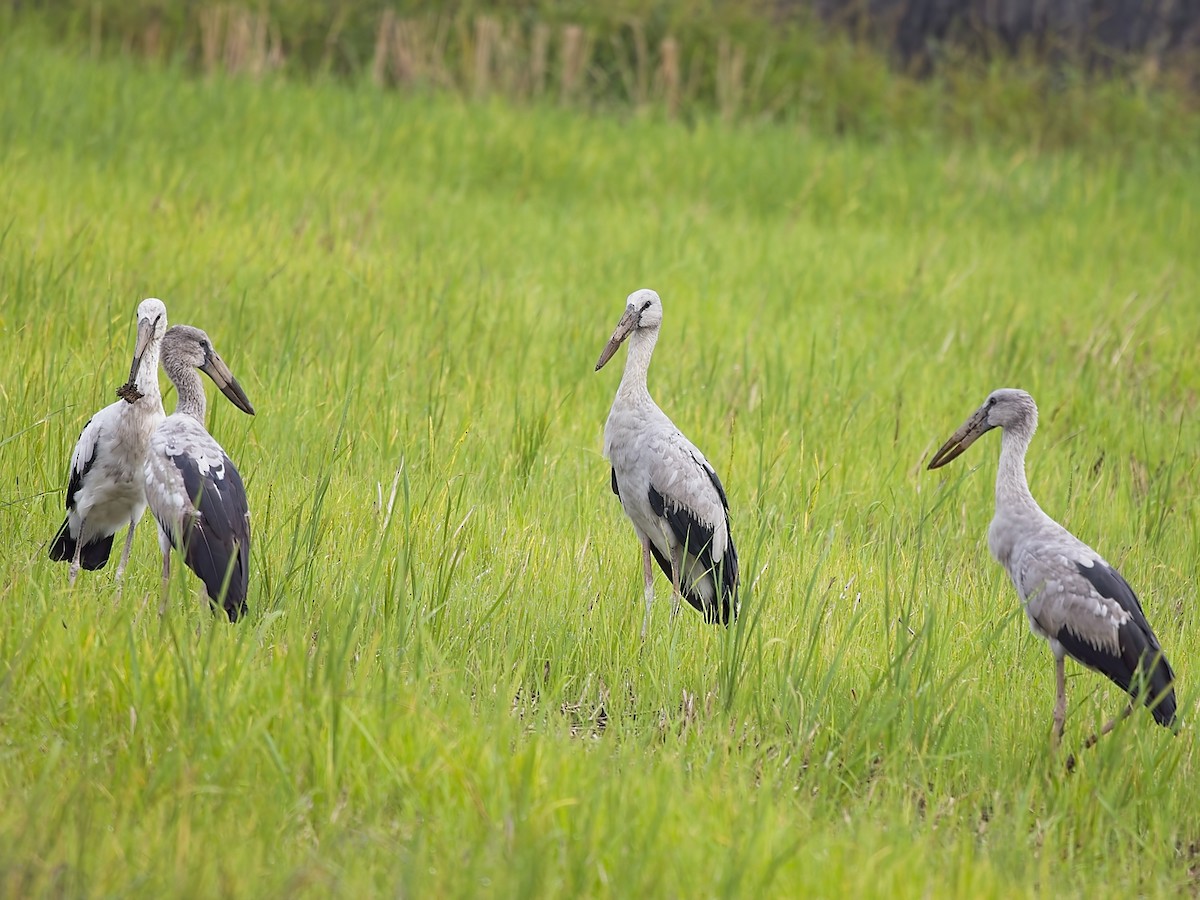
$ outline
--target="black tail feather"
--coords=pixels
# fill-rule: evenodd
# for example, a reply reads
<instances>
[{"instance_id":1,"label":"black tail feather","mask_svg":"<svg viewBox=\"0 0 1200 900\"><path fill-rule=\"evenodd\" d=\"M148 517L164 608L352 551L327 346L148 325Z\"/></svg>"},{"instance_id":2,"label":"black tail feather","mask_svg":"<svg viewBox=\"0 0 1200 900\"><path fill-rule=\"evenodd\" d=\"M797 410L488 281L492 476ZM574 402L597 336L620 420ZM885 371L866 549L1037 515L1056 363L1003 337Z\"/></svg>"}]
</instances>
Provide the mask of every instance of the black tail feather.
<instances>
[{"instance_id":1,"label":"black tail feather","mask_svg":"<svg viewBox=\"0 0 1200 900\"><path fill-rule=\"evenodd\" d=\"M114 536L110 534L99 538L83 546L80 552L80 562L83 569L92 571L102 569L107 563L111 554ZM49 549L49 558L56 561L71 561L74 557L77 541L70 535L69 520L65 520Z\"/></svg>"},{"instance_id":2,"label":"black tail feather","mask_svg":"<svg viewBox=\"0 0 1200 900\"><path fill-rule=\"evenodd\" d=\"M723 578L713 578L718 587L718 595L715 602L706 606L702 597L697 591L689 590L686 585L681 585L681 595L689 604L702 614L707 624L720 624L728 626L736 617L736 609L731 601L730 594L724 589ZM650 547L652 554L662 571L669 580L673 578L670 560L651 542Z\"/></svg>"},{"instance_id":3,"label":"black tail feather","mask_svg":"<svg viewBox=\"0 0 1200 900\"><path fill-rule=\"evenodd\" d=\"M1076 660L1105 675L1136 699L1142 699L1158 723L1167 727L1174 727L1176 714L1176 700L1173 686L1174 674L1145 616L1137 596L1119 572L1101 561L1076 562L1077 571L1101 596L1115 601L1130 615L1118 629L1117 653L1074 635L1069 624L1055 637Z\"/></svg>"},{"instance_id":4,"label":"black tail feather","mask_svg":"<svg viewBox=\"0 0 1200 900\"><path fill-rule=\"evenodd\" d=\"M1164 656L1158 650L1158 657L1152 661L1146 658L1145 662L1153 665L1148 678L1147 686L1146 703L1157 722L1166 727L1173 727L1176 723L1176 715L1177 709L1175 692L1173 686L1174 676Z\"/></svg>"},{"instance_id":5,"label":"black tail feather","mask_svg":"<svg viewBox=\"0 0 1200 900\"><path fill-rule=\"evenodd\" d=\"M1176 722L1176 699L1173 685L1174 674L1166 658L1154 637L1133 620L1119 628L1119 655L1099 650L1067 629L1061 631L1056 638L1076 660L1106 676L1134 698L1141 698L1159 724L1171 728Z\"/></svg>"},{"instance_id":6,"label":"black tail feather","mask_svg":"<svg viewBox=\"0 0 1200 900\"><path fill-rule=\"evenodd\" d=\"M1124 670L1103 672L1135 697L1142 697L1157 722L1166 727L1171 727L1175 724L1176 700L1173 686L1174 674L1165 656L1152 635L1148 635L1135 625L1129 624L1120 629Z\"/></svg>"},{"instance_id":7,"label":"black tail feather","mask_svg":"<svg viewBox=\"0 0 1200 900\"><path fill-rule=\"evenodd\" d=\"M235 544L230 545L212 538L198 519L188 531L181 549L186 564L204 583L207 595L214 611L223 609L230 622L236 622L247 612L248 572L249 548L240 548Z\"/></svg>"},{"instance_id":8,"label":"black tail feather","mask_svg":"<svg viewBox=\"0 0 1200 900\"><path fill-rule=\"evenodd\" d=\"M71 537L69 531L69 520L64 520L49 549L49 559L57 561L64 561L72 559L75 551L75 541Z\"/></svg>"}]
</instances>

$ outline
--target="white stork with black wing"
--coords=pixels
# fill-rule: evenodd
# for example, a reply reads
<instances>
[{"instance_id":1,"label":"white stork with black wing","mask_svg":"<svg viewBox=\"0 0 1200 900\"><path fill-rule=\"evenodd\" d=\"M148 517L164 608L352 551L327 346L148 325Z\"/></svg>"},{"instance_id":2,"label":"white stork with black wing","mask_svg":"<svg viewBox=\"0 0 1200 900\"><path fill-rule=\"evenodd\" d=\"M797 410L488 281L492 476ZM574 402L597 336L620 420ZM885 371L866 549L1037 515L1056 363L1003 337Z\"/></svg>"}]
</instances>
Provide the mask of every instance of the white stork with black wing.
<instances>
[{"instance_id":1,"label":"white stork with black wing","mask_svg":"<svg viewBox=\"0 0 1200 900\"><path fill-rule=\"evenodd\" d=\"M49 548L50 559L69 562L69 582L73 585L81 567L90 571L104 568L110 556L115 533L128 524L127 540L116 570L116 580L121 579L130 555L135 529L146 508L143 467L149 437L165 416L158 381L159 350L168 326L165 305L156 298L143 299L137 311L137 337L128 383L117 392L120 399L98 411L85 425L72 454L66 501L66 518Z\"/></svg>"},{"instance_id":2,"label":"white stork with black wing","mask_svg":"<svg viewBox=\"0 0 1200 900\"><path fill-rule=\"evenodd\" d=\"M1048 516L1033 499L1025 476L1024 459L1039 419L1033 398L1023 390L1001 389L995 392L933 456L928 468L935 469L955 459L981 435L996 427L1004 429L995 492L997 506L987 535L991 553L1009 573L1023 604L1033 632L1048 641L1056 662L1057 693L1054 714L1054 743L1060 742L1066 714L1064 659L1066 655L1103 674L1149 707L1156 721L1167 727L1175 723L1176 703L1173 672L1134 592L1122 576L1097 553ZM1104 726L1102 733L1112 730L1117 718Z\"/></svg>"},{"instance_id":3,"label":"white stork with black wing","mask_svg":"<svg viewBox=\"0 0 1200 900\"><path fill-rule=\"evenodd\" d=\"M146 495L157 524L163 560L163 595L165 601L170 575L170 555L173 547L182 553L188 567L203 581L210 604L222 606L231 621L235 621L245 612L249 578L250 532L248 503L242 479L230 458L205 428L206 397L197 369L206 372L236 407L253 416L254 410L244 392L203 331L183 324L168 330L162 344L162 364L179 394L176 409L153 433L145 460Z\"/></svg>"},{"instance_id":4,"label":"white stork with black wing","mask_svg":"<svg viewBox=\"0 0 1200 900\"><path fill-rule=\"evenodd\" d=\"M672 616L678 611L680 595L702 613L706 622L729 624L738 613L738 560L731 535L727 497L719 478L700 451L681 432L651 399L647 386L647 373L662 321L662 304L656 292L644 288L629 295L624 313L596 365L598 371L628 338L628 348L624 373L605 426L605 455L612 465L611 483L642 544L646 608L641 637L645 638L653 599L652 557L673 583Z\"/></svg>"}]
</instances>

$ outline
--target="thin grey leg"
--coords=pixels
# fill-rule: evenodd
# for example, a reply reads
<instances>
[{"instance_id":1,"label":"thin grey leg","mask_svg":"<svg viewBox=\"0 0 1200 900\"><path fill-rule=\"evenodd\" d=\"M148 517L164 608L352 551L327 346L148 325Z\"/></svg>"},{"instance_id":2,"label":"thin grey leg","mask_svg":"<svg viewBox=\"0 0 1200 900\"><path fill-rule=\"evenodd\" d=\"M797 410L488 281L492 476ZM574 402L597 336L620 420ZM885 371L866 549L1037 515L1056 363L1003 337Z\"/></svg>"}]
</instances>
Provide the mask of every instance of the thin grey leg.
<instances>
[{"instance_id":1,"label":"thin grey leg","mask_svg":"<svg viewBox=\"0 0 1200 900\"><path fill-rule=\"evenodd\" d=\"M1121 713L1110 720L1103 726L1097 735L1092 735L1085 744L1086 748L1092 746L1098 741L1099 737L1110 733L1117 725L1131 714L1133 710L1133 705L1129 703Z\"/></svg>"},{"instance_id":2,"label":"thin grey leg","mask_svg":"<svg viewBox=\"0 0 1200 900\"><path fill-rule=\"evenodd\" d=\"M677 546L673 548L671 556L672 570L672 585L673 589L671 601L671 615L672 621L678 615L680 607L681 587L681 572L683 551L681 547Z\"/></svg>"},{"instance_id":3,"label":"thin grey leg","mask_svg":"<svg viewBox=\"0 0 1200 900\"><path fill-rule=\"evenodd\" d=\"M645 639L648 629L653 597L653 573L649 538L645 536L642 540L644 578L645 612L640 638Z\"/></svg>"},{"instance_id":4,"label":"thin grey leg","mask_svg":"<svg viewBox=\"0 0 1200 900\"><path fill-rule=\"evenodd\" d=\"M127 565L131 552L137 521L131 519L124 548L116 570L115 578L119 586Z\"/></svg>"},{"instance_id":5,"label":"thin grey leg","mask_svg":"<svg viewBox=\"0 0 1200 900\"><path fill-rule=\"evenodd\" d=\"M76 541L76 545L72 560L69 567L69 585L73 587L81 567L81 556L83 527L83 523L81 519L79 534L80 539Z\"/></svg>"},{"instance_id":6,"label":"thin grey leg","mask_svg":"<svg viewBox=\"0 0 1200 900\"><path fill-rule=\"evenodd\" d=\"M162 550L163 563L162 570L161 593L159 609L160 616L165 615L167 608L169 594L170 576L170 559L171 547L169 541L164 541L160 533L160 546Z\"/></svg>"},{"instance_id":7,"label":"thin grey leg","mask_svg":"<svg viewBox=\"0 0 1200 900\"><path fill-rule=\"evenodd\" d=\"M1054 713L1054 724L1053 745L1055 750L1060 745L1065 723L1066 707L1065 684L1065 671L1064 658L1056 655L1056 683L1057 689Z\"/></svg>"},{"instance_id":8,"label":"thin grey leg","mask_svg":"<svg viewBox=\"0 0 1200 900\"><path fill-rule=\"evenodd\" d=\"M1102 727L1099 733L1095 733L1089 736L1083 745L1082 749L1086 750L1096 745L1100 737L1112 731L1116 725L1130 715L1133 711L1133 705L1129 704L1121 714L1113 718ZM1067 772L1073 771L1077 763L1076 758L1074 754L1069 754L1066 763Z\"/></svg>"}]
</instances>

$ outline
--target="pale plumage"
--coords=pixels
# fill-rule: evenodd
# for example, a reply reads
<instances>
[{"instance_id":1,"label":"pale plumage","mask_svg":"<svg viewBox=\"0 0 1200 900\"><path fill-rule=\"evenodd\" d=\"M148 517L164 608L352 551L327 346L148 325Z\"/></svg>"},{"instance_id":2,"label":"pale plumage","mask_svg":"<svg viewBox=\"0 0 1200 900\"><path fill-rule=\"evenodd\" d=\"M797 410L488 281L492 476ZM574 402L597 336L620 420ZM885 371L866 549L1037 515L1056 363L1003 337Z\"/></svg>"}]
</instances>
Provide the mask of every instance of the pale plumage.
<instances>
[{"instance_id":1,"label":"pale plumage","mask_svg":"<svg viewBox=\"0 0 1200 900\"><path fill-rule=\"evenodd\" d=\"M127 540L115 574L118 580L122 577L130 554L136 526L146 509L143 463L150 435L165 417L157 373L162 340L168 328L165 304L151 297L138 306L136 344L128 383L117 392L121 398L97 412L86 424L72 454L65 505L67 515L49 549L50 559L70 562L69 581L73 585L80 568L94 570L104 567L110 556L115 533L128 524Z\"/></svg>"},{"instance_id":2,"label":"pale plumage","mask_svg":"<svg viewBox=\"0 0 1200 900\"><path fill-rule=\"evenodd\" d=\"M1064 661L1066 655L1105 675L1149 706L1158 723L1173 725L1176 712L1174 676L1137 597L1124 578L1097 553L1044 513L1029 492L1023 461L1037 425L1037 408L1031 396L1021 390L1004 389L993 392L979 409L935 454L928 467L933 469L952 461L982 434L998 426L1004 430L996 486L996 510L988 532L989 549L1010 576L1023 603L1032 631L1047 640L1056 660L1057 690L1054 724L1055 743L1061 738L1066 711Z\"/></svg>"},{"instance_id":3,"label":"pale plumage","mask_svg":"<svg viewBox=\"0 0 1200 900\"><path fill-rule=\"evenodd\" d=\"M673 612L681 595L710 622L730 623L737 615L738 562L730 530L727 498L718 476L701 453L679 430L651 399L647 387L647 372L662 320L662 302L653 290L639 290L628 297L626 310L596 365L597 371L609 360L623 341L629 340L625 370L605 427L604 452L611 464L611 484L642 543L646 609L642 633L646 633L653 596L652 556L673 583Z\"/></svg>"},{"instance_id":4,"label":"pale plumage","mask_svg":"<svg viewBox=\"0 0 1200 900\"><path fill-rule=\"evenodd\" d=\"M163 590L165 598L169 582L171 549L180 550L188 567L203 581L211 604L221 605L232 622L245 612L249 578L250 536L249 510L244 486L235 465L204 427L206 400L197 369L206 372L236 407L253 416L254 408L204 332L190 326L174 326L163 340L163 366L178 392L177 408L153 433L145 461L146 496L158 527L160 548L163 556Z\"/></svg>"}]
</instances>

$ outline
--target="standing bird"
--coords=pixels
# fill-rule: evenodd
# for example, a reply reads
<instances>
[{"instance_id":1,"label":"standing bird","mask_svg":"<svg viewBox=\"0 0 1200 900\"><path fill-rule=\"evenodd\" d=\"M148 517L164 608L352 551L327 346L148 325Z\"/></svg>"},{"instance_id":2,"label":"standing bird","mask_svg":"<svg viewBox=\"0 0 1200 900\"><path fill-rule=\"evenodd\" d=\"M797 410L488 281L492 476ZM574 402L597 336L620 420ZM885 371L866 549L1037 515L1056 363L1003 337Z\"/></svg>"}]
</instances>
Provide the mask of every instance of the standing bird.
<instances>
[{"instance_id":1,"label":"standing bird","mask_svg":"<svg viewBox=\"0 0 1200 900\"><path fill-rule=\"evenodd\" d=\"M67 516L48 550L51 560L70 561L69 582L73 585L81 567L90 571L104 568L110 556L116 531L128 524L126 543L115 573L119 583L131 552L135 529L146 508L143 464L150 436L165 416L157 374L161 344L167 329L166 305L153 297L140 302L137 314L137 337L128 383L117 392L120 399L99 410L85 425L72 454L65 506Z\"/></svg>"},{"instance_id":2,"label":"standing bird","mask_svg":"<svg viewBox=\"0 0 1200 900\"><path fill-rule=\"evenodd\" d=\"M996 427L1004 429L995 491L996 509L987 534L991 554L1009 573L1023 604L1033 633L1047 640L1056 662L1057 692L1054 714L1054 745L1061 741L1066 712L1064 659L1067 655L1106 676L1136 698L1142 698L1159 724L1173 726L1176 714L1173 672L1134 592L1122 576L1097 553L1048 516L1032 498L1025 475L1024 457L1037 426L1038 412L1032 396L1020 389L997 389L933 456L928 469L935 469L952 461L983 434ZM1107 733L1132 707L1106 724L1100 733Z\"/></svg>"},{"instance_id":3,"label":"standing bird","mask_svg":"<svg viewBox=\"0 0 1200 900\"><path fill-rule=\"evenodd\" d=\"M231 621L235 621L245 612L249 573L250 539L249 511L243 482L233 462L205 428L206 397L197 369L206 373L238 409L253 416L254 410L240 385L201 329L179 324L168 330L162 342L162 364L178 393L177 409L154 430L145 459L146 496L157 524L163 560L163 595L165 603L170 578L170 554L173 547L183 553L186 565L204 582L209 601L215 609L220 603Z\"/></svg>"},{"instance_id":4,"label":"standing bird","mask_svg":"<svg viewBox=\"0 0 1200 900\"><path fill-rule=\"evenodd\" d=\"M702 454L655 404L647 390L647 373L662 321L662 304L655 290L643 289L628 295L626 309L598 360L596 370L602 368L627 338L629 342L624 373L605 426L605 456L612 465L611 483L642 544L646 610L641 633L645 638L653 597L652 555L672 583L672 617L678 612L680 595L704 615L705 622L728 624L738 615L738 562L730 530L728 500L718 476Z\"/></svg>"}]
</instances>

